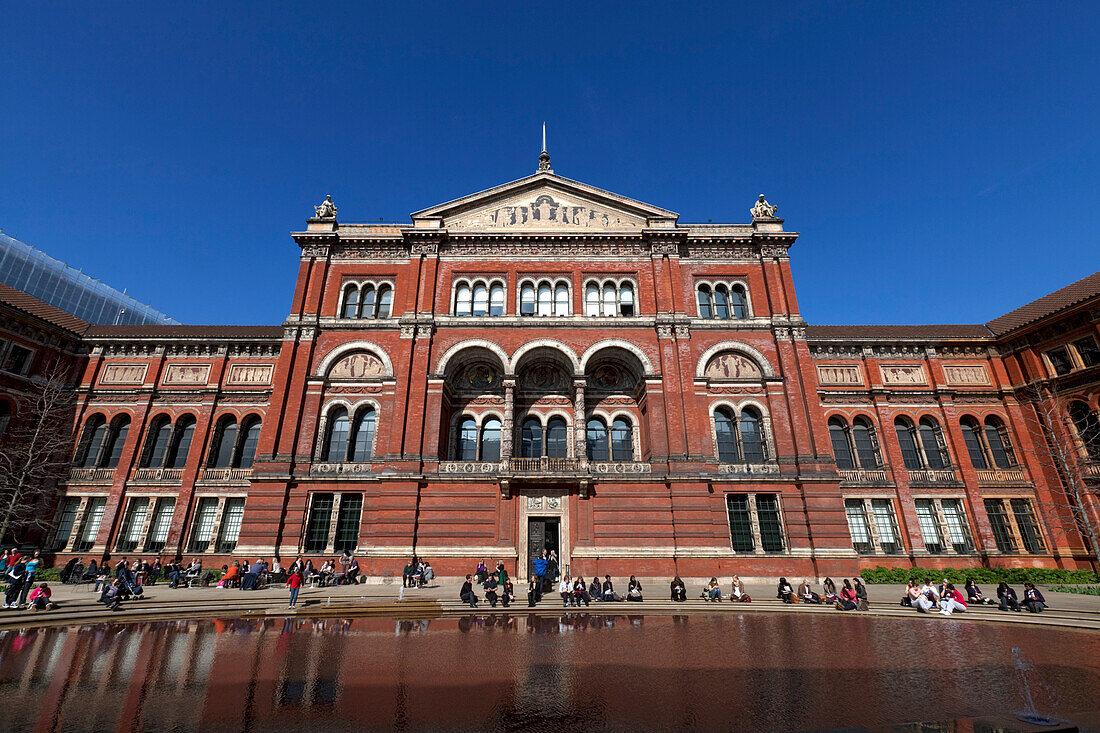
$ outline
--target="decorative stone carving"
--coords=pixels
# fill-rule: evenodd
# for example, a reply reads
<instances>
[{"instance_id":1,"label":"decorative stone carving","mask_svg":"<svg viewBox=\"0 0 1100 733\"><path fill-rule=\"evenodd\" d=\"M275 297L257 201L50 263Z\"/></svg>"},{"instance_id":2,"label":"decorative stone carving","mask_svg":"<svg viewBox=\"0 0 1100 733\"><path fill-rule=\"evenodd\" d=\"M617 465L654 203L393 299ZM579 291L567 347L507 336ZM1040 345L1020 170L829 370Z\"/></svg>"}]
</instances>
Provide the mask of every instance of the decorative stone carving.
<instances>
[{"instance_id":1,"label":"decorative stone carving","mask_svg":"<svg viewBox=\"0 0 1100 733\"><path fill-rule=\"evenodd\" d=\"M501 463L489 462L465 461L450 461L439 463L439 472L449 474L490 474L499 472Z\"/></svg>"},{"instance_id":2,"label":"decorative stone carving","mask_svg":"<svg viewBox=\"0 0 1100 733\"><path fill-rule=\"evenodd\" d=\"M331 195L326 195L325 200L319 205L314 207L315 209L315 218L320 219L335 219L337 215L337 209L334 203L333 203Z\"/></svg>"},{"instance_id":3,"label":"decorative stone carving","mask_svg":"<svg viewBox=\"0 0 1100 733\"><path fill-rule=\"evenodd\" d=\"M501 387L501 377L492 366L485 363L475 363L465 368L458 382L460 387L464 389L483 390L491 388L495 389Z\"/></svg>"},{"instance_id":4,"label":"decorative stone carving","mask_svg":"<svg viewBox=\"0 0 1100 733\"><path fill-rule=\"evenodd\" d=\"M757 201L751 210L752 220L765 219L769 219L776 218L776 214L778 210L778 205L770 205L765 199L764 194L760 194Z\"/></svg>"},{"instance_id":5,"label":"decorative stone carving","mask_svg":"<svg viewBox=\"0 0 1100 733\"><path fill-rule=\"evenodd\" d=\"M853 365L816 365L818 383L822 386L864 386L861 366Z\"/></svg>"},{"instance_id":6,"label":"decorative stone carving","mask_svg":"<svg viewBox=\"0 0 1100 733\"><path fill-rule=\"evenodd\" d=\"M341 358L329 371L328 375L329 379L371 379L383 377L385 373L385 367L379 359L369 353L359 352Z\"/></svg>"},{"instance_id":7,"label":"decorative stone carving","mask_svg":"<svg viewBox=\"0 0 1100 733\"><path fill-rule=\"evenodd\" d=\"M674 328L676 337L679 339L690 339L690 328L688 324L677 324Z\"/></svg>"},{"instance_id":8,"label":"decorative stone carving","mask_svg":"<svg viewBox=\"0 0 1100 733\"><path fill-rule=\"evenodd\" d=\"M670 324L658 324L656 327L658 337L662 339L672 339L674 335L674 327Z\"/></svg>"},{"instance_id":9,"label":"decorative stone carving","mask_svg":"<svg viewBox=\"0 0 1100 733\"><path fill-rule=\"evenodd\" d=\"M763 258L780 258L788 256L788 248L783 245L762 245L760 251Z\"/></svg>"},{"instance_id":10,"label":"decorative stone carving","mask_svg":"<svg viewBox=\"0 0 1100 733\"><path fill-rule=\"evenodd\" d=\"M928 382L923 365L880 365L879 366L884 385L899 385L903 386L918 385L926 385Z\"/></svg>"},{"instance_id":11,"label":"decorative stone carving","mask_svg":"<svg viewBox=\"0 0 1100 733\"><path fill-rule=\"evenodd\" d=\"M274 364L235 364L230 366L226 380L226 386L266 386L271 384L274 368Z\"/></svg>"},{"instance_id":12,"label":"decorative stone carving","mask_svg":"<svg viewBox=\"0 0 1100 733\"><path fill-rule=\"evenodd\" d=\"M417 338L427 338L431 336L433 331L433 327L432 324L421 324L417 326L416 333Z\"/></svg>"},{"instance_id":13,"label":"decorative stone carving","mask_svg":"<svg viewBox=\"0 0 1100 733\"><path fill-rule=\"evenodd\" d=\"M529 510L536 509L534 510L541 509L543 505L543 497L539 496L527 496L527 507Z\"/></svg>"},{"instance_id":14,"label":"decorative stone carving","mask_svg":"<svg viewBox=\"0 0 1100 733\"><path fill-rule=\"evenodd\" d=\"M416 330L415 324L400 324L400 338L413 338Z\"/></svg>"},{"instance_id":15,"label":"decorative stone carving","mask_svg":"<svg viewBox=\"0 0 1100 733\"><path fill-rule=\"evenodd\" d=\"M679 245L675 242L652 242L652 253L656 255L679 255Z\"/></svg>"},{"instance_id":16,"label":"decorative stone carving","mask_svg":"<svg viewBox=\"0 0 1100 733\"><path fill-rule=\"evenodd\" d=\"M316 333L316 327L310 326L303 326L300 331L300 336L302 340L314 340Z\"/></svg>"},{"instance_id":17,"label":"decorative stone carving","mask_svg":"<svg viewBox=\"0 0 1100 733\"><path fill-rule=\"evenodd\" d=\"M167 386L186 385L206 385L211 368L210 364L200 365L189 364L185 365L177 364L168 366L163 377L163 384Z\"/></svg>"},{"instance_id":18,"label":"decorative stone carving","mask_svg":"<svg viewBox=\"0 0 1100 733\"><path fill-rule=\"evenodd\" d=\"M736 352L726 351L718 354L709 361L705 370L704 374L708 379L729 380L759 380L763 376L759 367L749 358Z\"/></svg>"},{"instance_id":19,"label":"decorative stone carving","mask_svg":"<svg viewBox=\"0 0 1100 733\"><path fill-rule=\"evenodd\" d=\"M719 464L719 473L726 474L737 474L760 475L778 474L780 472L778 464L769 463L759 464L751 464L736 463L732 464Z\"/></svg>"},{"instance_id":20,"label":"decorative stone carving","mask_svg":"<svg viewBox=\"0 0 1100 733\"><path fill-rule=\"evenodd\" d=\"M445 226L449 229L511 229L520 230L543 229L593 229L598 230L630 228L635 229L644 227L645 221L624 212L607 209L580 200L562 199L560 193L548 189L542 189L531 198L517 198L446 221Z\"/></svg>"},{"instance_id":21,"label":"decorative stone carving","mask_svg":"<svg viewBox=\"0 0 1100 733\"><path fill-rule=\"evenodd\" d=\"M554 393L566 391L569 385L568 376L559 368L555 365L550 363L535 364L524 372L522 386L523 390L536 391L542 393Z\"/></svg>"},{"instance_id":22,"label":"decorative stone carving","mask_svg":"<svg viewBox=\"0 0 1100 733\"><path fill-rule=\"evenodd\" d=\"M119 386L140 385L144 383L148 365L144 364L110 364L105 367L100 377L99 383L103 385Z\"/></svg>"},{"instance_id":23,"label":"decorative stone carving","mask_svg":"<svg viewBox=\"0 0 1100 733\"><path fill-rule=\"evenodd\" d=\"M320 245L318 246L306 246L302 248L302 257L324 257L328 255L329 249L328 245Z\"/></svg>"},{"instance_id":24,"label":"decorative stone carving","mask_svg":"<svg viewBox=\"0 0 1100 733\"><path fill-rule=\"evenodd\" d=\"M546 499L546 503L547 509L555 510L561 508L561 498L557 496L547 496Z\"/></svg>"},{"instance_id":25,"label":"decorative stone carving","mask_svg":"<svg viewBox=\"0 0 1100 733\"><path fill-rule=\"evenodd\" d=\"M309 473L313 475L335 475L358 474L371 474L374 466L370 463L331 463L323 462L321 463L314 463L310 465Z\"/></svg>"},{"instance_id":26,"label":"decorative stone carving","mask_svg":"<svg viewBox=\"0 0 1100 733\"><path fill-rule=\"evenodd\" d=\"M633 381L625 371L617 365L609 363L605 363L598 366L592 371L591 386L599 390L610 391L627 389L632 386Z\"/></svg>"},{"instance_id":27,"label":"decorative stone carving","mask_svg":"<svg viewBox=\"0 0 1100 733\"><path fill-rule=\"evenodd\" d=\"M588 466L591 473L600 474L650 474L652 470L650 463L636 462L590 462Z\"/></svg>"},{"instance_id":28,"label":"decorative stone carving","mask_svg":"<svg viewBox=\"0 0 1100 733\"><path fill-rule=\"evenodd\" d=\"M415 242L411 244L410 249L412 255L434 255L438 254L439 248L438 242Z\"/></svg>"},{"instance_id":29,"label":"decorative stone carving","mask_svg":"<svg viewBox=\"0 0 1100 733\"><path fill-rule=\"evenodd\" d=\"M987 386L991 384L988 373L984 365L976 364L974 365L944 365L943 369L947 383L954 386Z\"/></svg>"}]
</instances>

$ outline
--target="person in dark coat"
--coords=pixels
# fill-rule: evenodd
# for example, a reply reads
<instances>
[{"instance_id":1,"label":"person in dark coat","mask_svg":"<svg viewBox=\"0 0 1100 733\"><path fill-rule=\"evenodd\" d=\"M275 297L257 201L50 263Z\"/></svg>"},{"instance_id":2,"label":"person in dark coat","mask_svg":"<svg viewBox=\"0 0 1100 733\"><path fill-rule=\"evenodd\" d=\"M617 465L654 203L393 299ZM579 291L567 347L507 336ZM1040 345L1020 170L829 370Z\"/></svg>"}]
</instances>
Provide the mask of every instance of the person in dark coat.
<instances>
[{"instance_id":1,"label":"person in dark coat","mask_svg":"<svg viewBox=\"0 0 1100 733\"><path fill-rule=\"evenodd\" d=\"M1036 613L1040 613L1046 608L1045 599L1040 591L1035 587L1033 583L1027 582L1025 585L1023 605L1029 612Z\"/></svg>"},{"instance_id":2,"label":"person in dark coat","mask_svg":"<svg viewBox=\"0 0 1100 733\"><path fill-rule=\"evenodd\" d=\"M463 603L467 603L473 608L477 607L478 598L474 593L471 581L471 575L467 574L465 577L465 581L460 590L460 599Z\"/></svg>"},{"instance_id":3,"label":"person in dark coat","mask_svg":"<svg viewBox=\"0 0 1100 733\"><path fill-rule=\"evenodd\" d=\"M18 599L26 581L27 574L25 564L21 558L12 566L10 566L5 577L9 583L9 587L5 596L5 601L4 608L18 608Z\"/></svg>"},{"instance_id":4,"label":"person in dark coat","mask_svg":"<svg viewBox=\"0 0 1100 733\"><path fill-rule=\"evenodd\" d=\"M79 558L74 557L67 562L60 574L60 579L63 584L70 583L73 572L76 566L79 562Z\"/></svg>"},{"instance_id":5,"label":"person in dark coat","mask_svg":"<svg viewBox=\"0 0 1100 733\"><path fill-rule=\"evenodd\" d=\"M686 601L686 589L685 585L679 576L675 576L670 585L671 591L671 600L675 602L682 602Z\"/></svg>"},{"instance_id":6,"label":"person in dark coat","mask_svg":"<svg viewBox=\"0 0 1100 733\"><path fill-rule=\"evenodd\" d=\"M997 592L997 596L999 600L999 609L1003 611L1011 610L1017 612L1021 611L1016 592L1006 582L1002 582L998 585Z\"/></svg>"}]
</instances>

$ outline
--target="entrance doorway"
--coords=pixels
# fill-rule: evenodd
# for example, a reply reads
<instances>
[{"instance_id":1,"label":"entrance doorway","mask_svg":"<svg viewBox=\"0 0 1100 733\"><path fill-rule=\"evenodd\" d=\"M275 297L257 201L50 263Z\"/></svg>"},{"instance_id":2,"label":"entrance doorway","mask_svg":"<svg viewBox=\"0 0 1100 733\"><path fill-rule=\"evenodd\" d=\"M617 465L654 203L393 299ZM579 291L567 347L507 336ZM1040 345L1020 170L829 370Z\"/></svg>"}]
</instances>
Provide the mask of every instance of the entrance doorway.
<instances>
[{"instance_id":1,"label":"entrance doorway","mask_svg":"<svg viewBox=\"0 0 1100 733\"><path fill-rule=\"evenodd\" d=\"M533 560L538 558L544 550L548 553L554 550L560 566L561 560L560 533L560 517L528 517L528 532L527 553L528 557L527 570L528 576L534 576Z\"/></svg>"}]
</instances>

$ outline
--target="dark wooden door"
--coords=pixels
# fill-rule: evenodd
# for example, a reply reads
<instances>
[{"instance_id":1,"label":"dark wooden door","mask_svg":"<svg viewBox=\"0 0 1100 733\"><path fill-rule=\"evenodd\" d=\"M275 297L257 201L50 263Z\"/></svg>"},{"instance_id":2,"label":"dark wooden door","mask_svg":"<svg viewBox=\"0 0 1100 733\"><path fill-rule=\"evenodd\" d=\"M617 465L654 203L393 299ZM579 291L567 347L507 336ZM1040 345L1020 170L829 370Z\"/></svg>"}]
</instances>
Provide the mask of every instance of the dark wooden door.
<instances>
[{"instance_id":1,"label":"dark wooden door","mask_svg":"<svg viewBox=\"0 0 1100 733\"><path fill-rule=\"evenodd\" d=\"M528 520L528 577L534 576L533 562L540 554L544 548L546 533L546 520L540 519L532 518Z\"/></svg>"}]
</instances>

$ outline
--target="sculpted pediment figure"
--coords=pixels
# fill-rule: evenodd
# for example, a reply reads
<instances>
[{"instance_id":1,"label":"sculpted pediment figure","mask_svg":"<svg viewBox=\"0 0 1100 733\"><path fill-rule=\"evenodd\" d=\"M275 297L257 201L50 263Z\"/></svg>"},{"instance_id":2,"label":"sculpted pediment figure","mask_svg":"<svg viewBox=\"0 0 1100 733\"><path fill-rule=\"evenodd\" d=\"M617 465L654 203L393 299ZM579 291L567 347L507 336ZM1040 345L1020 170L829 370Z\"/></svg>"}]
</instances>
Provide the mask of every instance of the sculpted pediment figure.
<instances>
[{"instance_id":1,"label":"sculpted pediment figure","mask_svg":"<svg viewBox=\"0 0 1100 733\"><path fill-rule=\"evenodd\" d=\"M344 357L333 365L328 374L329 379L370 379L385 376L385 367L379 359L370 354L363 352L358 352Z\"/></svg>"},{"instance_id":2,"label":"sculpted pediment figure","mask_svg":"<svg viewBox=\"0 0 1100 733\"><path fill-rule=\"evenodd\" d=\"M757 380L762 378L762 373L758 365L745 355L730 351L726 351L718 354L709 361L705 370L705 376L710 379L731 380Z\"/></svg>"}]
</instances>

